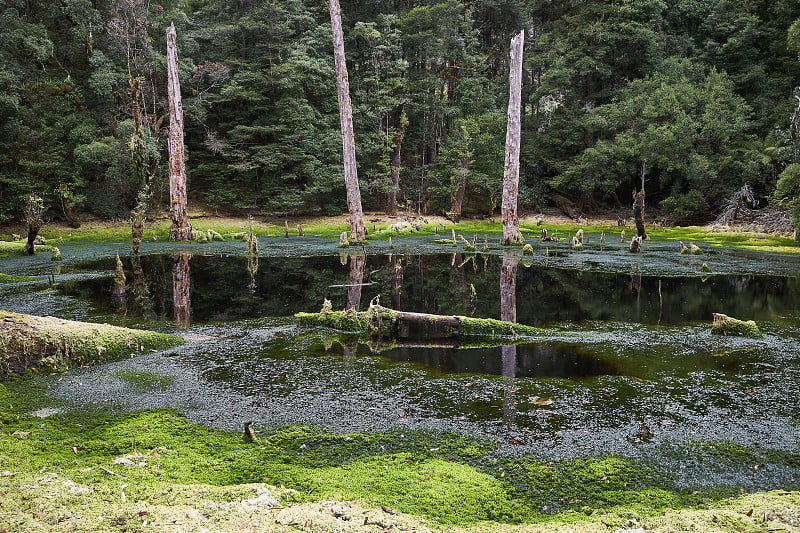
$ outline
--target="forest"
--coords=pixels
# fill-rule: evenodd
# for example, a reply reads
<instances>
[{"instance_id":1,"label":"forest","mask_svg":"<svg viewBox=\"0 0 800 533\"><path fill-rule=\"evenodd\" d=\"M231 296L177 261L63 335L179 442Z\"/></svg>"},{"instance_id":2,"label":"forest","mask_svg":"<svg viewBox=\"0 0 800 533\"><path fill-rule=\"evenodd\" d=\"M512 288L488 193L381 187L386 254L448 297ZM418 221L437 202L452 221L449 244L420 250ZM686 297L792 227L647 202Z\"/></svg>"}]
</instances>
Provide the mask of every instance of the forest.
<instances>
[{"instance_id":1,"label":"forest","mask_svg":"<svg viewBox=\"0 0 800 533\"><path fill-rule=\"evenodd\" d=\"M519 207L528 213L568 204L585 213L630 210L632 192L645 184L649 214L680 224L713 220L733 193L749 184L759 205L794 210L795 222L800 218L800 143L796 130L800 104L800 4L787 0L370 0L341 0L359 176L365 210L496 217L502 189L510 39L525 29ZM165 0L160 3L143 0L3 0L0 17L0 223L23 219L27 195L43 197L48 217L77 224L83 215L127 220L136 206L156 210L168 208L166 28L173 22L177 29L185 125L189 201L219 213L289 216L331 215L346 212L330 18L326 2L306 0Z\"/></svg>"}]
</instances>

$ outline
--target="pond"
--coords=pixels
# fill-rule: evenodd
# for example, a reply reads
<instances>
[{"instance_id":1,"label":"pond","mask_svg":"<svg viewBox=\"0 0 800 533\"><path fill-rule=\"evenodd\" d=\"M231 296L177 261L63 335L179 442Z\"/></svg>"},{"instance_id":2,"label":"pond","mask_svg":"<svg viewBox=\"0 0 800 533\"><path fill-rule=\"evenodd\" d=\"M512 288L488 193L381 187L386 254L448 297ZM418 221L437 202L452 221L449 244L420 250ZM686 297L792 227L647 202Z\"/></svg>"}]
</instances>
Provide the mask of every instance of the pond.
<instances>
[{"instance_id":1,"label":"pond","mask_svg":"<svg viewBox=\"0 0 800 533\"><path fill-rule=\"evenodd\" d=\"M555 459L616 454L654 465L677 488L747 490L800 487L800 285L798 258L706 247L700 256L680 255L677 242L648 241L641 254L630 254L625 244L589 235L585 249L577 252L564 244L535 244L533 256L501 249L495 237L486 253L468 254L460 247L433 243L434 237L405 237L342 252L331 239L261 239L259 257L246 257L244 243L191 244L146 243L142 257L131 259L125 244L64 245L64 264L51 264L46 257L1 259L3 273L43 277L38 281L0 286L0 307L14 311L178 332L191 341L180 348L37 379L75 409L131 410L174 406L194 421L225 429L240 429L244 420L255 420L257 428L310 422L336 432L413 430L452 431L495 441L500 456L531 455ZM318 311L327 298L335 308L366 309L373 300L398 310L495 318L515 317L520 323L547 328L548 335L489 344L445 336L436 331L405 329L398 340L372 340L332 331L298 327L291 316L298 311ZM711 335L711 314L717 312L756 321L765 335L755 339ZM166 377L145 388L123 378L128 372L144 372ZM748 460L732 459L718 451L732 444L752 450ZM127 282L114 288L115 254L120 254ZM514 295L501 299L501 277Z\"/></svg>"}]
</instances>

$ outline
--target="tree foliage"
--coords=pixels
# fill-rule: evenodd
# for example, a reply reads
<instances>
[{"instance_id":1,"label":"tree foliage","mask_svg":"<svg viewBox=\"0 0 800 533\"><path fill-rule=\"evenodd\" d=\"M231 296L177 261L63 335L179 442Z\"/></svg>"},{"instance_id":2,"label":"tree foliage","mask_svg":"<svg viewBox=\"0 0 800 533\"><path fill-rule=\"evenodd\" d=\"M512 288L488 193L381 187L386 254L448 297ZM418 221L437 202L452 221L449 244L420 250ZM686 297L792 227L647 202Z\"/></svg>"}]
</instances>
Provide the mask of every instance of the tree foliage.
<instances>
[{"instance_id":1,"label":"tree foliage","mask_svg":"<svg viewBox=\"0 0 800 533\"><path fill-rule=\"evenodd\" d=\"M796 205L798 151L790 116L797 103L792 90L800 84L800 6L787 0L736 2L729 0L627 1L447 0L341 2L364 208L383 210L390 192L406 209L440 213L450 211L455 188L466 175L462 213L488 215L497 208L500 193L510 37L526 28L519 204L522 212L544 208L551 192L568 197L585 210L627 208L644 166L649 210L679 221L711 218L731 192L748 183L760 197L788 206ZM139 0L65 0L58 2L6 0L0 12L0 222L23 217L25 197L34 192L43 195L47 218L74 218L79 209L107 217L127 217L146 181L156 208L165 209L166 145L162 126L166 112L165 28L173 21L178 29L186 133L189 200L220 210L274 215L341 214L346 209L328 12L324 3L308 0L261 1L169 0L156 4ZM139 80L134 109L131 79ZM401 165L395 164L398 138Z\"/></svg>"}]
</instances>

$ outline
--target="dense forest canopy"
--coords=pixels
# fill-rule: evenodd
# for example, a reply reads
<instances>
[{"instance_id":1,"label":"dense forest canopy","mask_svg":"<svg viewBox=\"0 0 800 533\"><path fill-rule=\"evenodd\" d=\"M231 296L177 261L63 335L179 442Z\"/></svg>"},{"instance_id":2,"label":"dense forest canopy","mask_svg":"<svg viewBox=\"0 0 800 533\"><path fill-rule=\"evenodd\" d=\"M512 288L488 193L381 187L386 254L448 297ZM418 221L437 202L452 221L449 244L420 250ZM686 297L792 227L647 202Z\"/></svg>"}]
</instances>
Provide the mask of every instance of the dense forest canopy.
<instances>
[{"instance_id":1,"label":"dense forest canopy","mask_svg":"<svg viewBox=\"0 0 800 533\"><path fill-rule=\"evenodd\" d=\"M491 215L498 211L502 186L509 41L521 29L525 29L520 210L530 212L567 198L584 211L630 208L631 194L644 177L649 208L677 222L713 217L732 193L748 183L764 205L797 206L800 193L800 155L796 145L795 87L800 84L800 4L787 0L407 0L341 1L363 203L366 210L384 210L392 191L401 207L425 213L450 213L458 196L464 213ZM158 3L142 0L2 0L0 18L0 222L21 218L27 194L45 197L49 217L72 219L80 212L127 219L145 190L152 207L166 208L167 157L166 29L173 21L177 28L184 104L190 200L226 212L281 215L339 214L346 210L330 22L326 3L315 0L168 0Z\"/></svg>"}]
</instances>

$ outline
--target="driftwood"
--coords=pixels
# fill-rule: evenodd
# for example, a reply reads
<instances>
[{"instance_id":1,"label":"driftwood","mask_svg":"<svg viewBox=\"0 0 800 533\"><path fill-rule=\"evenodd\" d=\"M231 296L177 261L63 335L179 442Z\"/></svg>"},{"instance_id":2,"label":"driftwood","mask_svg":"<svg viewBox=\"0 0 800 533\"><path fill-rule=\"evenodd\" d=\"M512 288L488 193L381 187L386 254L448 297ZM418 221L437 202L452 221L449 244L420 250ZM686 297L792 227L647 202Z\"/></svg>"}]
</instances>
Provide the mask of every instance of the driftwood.
<instances>
[{"instance_id":1,"label":"driftwood","mask_svg":"<svg viewBox=\"0 0 800 533\"><path fill-rule=\"evenodd\" d=\"M446 336L469 335L494 336L536 336L545 334L545 330L534 327L501 320L476 318L454 315L441 315L391 310L373 302L367 311L358 312L352 309L344 311L332 311L326 306L318 313L298 313L294 315L301 325L306 325L328 327L339 330L384 337L398 337L400 324L438 327Z\"/></svg>"}]
</instances>

